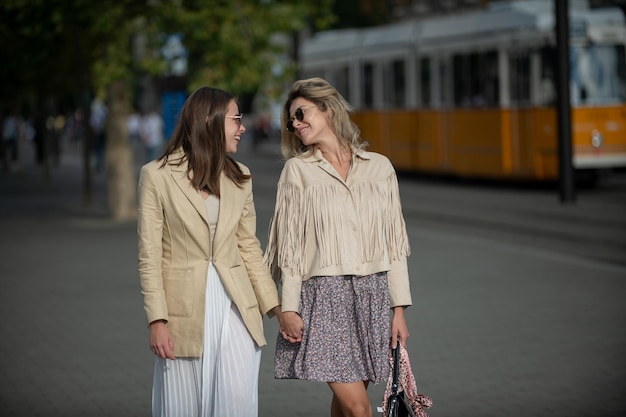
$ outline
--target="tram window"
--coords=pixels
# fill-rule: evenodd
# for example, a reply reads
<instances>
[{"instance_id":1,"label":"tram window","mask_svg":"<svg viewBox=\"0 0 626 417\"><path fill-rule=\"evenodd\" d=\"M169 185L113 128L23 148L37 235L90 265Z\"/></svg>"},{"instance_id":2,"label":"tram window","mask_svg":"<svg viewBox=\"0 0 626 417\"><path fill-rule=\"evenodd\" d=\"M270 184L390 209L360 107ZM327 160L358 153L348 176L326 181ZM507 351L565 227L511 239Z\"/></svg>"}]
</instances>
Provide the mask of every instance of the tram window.
<instances>
[{"instance_id":1,"label":"tram window","mask_svg":"<svg viewBox=\"0 0 626 417\"><path fill-rule=\"evenodd\" d=\"M454 87L454 103L456 107L470 106L471 102L471 76L472 78L468 55L455 55L453 59Z\"/></svg>"},{"instance_id":2,"label":"tram window","mask_svg":"<svg viewBox=\"0 0 626 417\"><path fill-rule=\"evenodd\" d=\"M455 107L475 107L496 106L498 103L498 76L497 53L494 51L486 53L477 53L462 55L455 55L453 58L453 83L454 89L453 94Z\"/></svg>"},{"instance_id":3,"label":"tram window","mask_svg":"<svg viewBox=\"0 0 626 417\"><path fill-rule=\"evenodd\" d=\"M383 87L382 91L383 95L383 100L385 107L393 107L394 97L395 90L393 80L393 71L390 63L385 63L383 66Z\"/></svg>"},{"instance_id":4,"label":"tram window","mask_svg":"<svg viewBox=\"0 0 626 417\"><path fill-rule=\"evenodd\" d=\"M430 59L426 57L420 59L420 81L421 103L423 107L429 107L431 104L431 78Z\"/></svg>"},{"instance_id":5,"label":"tram window","mask_svg":"<svg viewBox=\"0 0 626 417\"><path fill-rule=\"evenodd\" d=\"M621 101L626 101L626 47L623 45L615 45L616 55L616 73L619 80L619 97Z\"/></svg>"},{"instance_id":6,"label":"tram window","mask_svg":"<svg viewBox=\"0 0 626 417\"><path fill-rule=\"evenodd\" d=\"M624 46L610 45L587 44L570 48L571 76L571 99L573 104L604 104L624 101L626 97L624 67Z\"/></svg>"},{"instance_id":7,"label":"tram window","mask_svg":"<svg viewBox=\"0 0 626 417\"><path fill-rule=\"evenodd\" d=\"M451 60L448 59L448 57L442 57L438 64L439 70L439 82L438 89L440 96L440 101L439 105L447 106L452 104L453 96L452 87L453 87L452 83L453 71L451 67Z\"/></svg>"},{"instance_id":8,"label":"tram window","mask_svg":"<svg viewBox=\"0 0 626 417\"><path fill-rule=\"evenodd\" d=\"M347 99L350 97L349 84L349 68L346 66L339 69L335 70L333 75L334 83L333 83L337 90Z\"/></svg>"},{"instance_id":9,"label":"tram window","mask_svg":"<svg viewBox=\"0 0 626 417\"><path fill-rule=\"evenodd\" d=\"M556 100L556 82L555 78L556 70L556 49L553 47L543 47L540 51L541 60L540 89L540 94L539 101L541 105L550 106L554 105Z\"/></svg>"},{"instance_id":10,"label":"tram window","mask_svg":"<svg viewBox=\"0 0 626 417\"><path fill-rule=\"evenodd\" d=\"M522 105L530 104L530 55L528 54L523 54L519 55L515 55L510 58L510 89L511 99L513 104Z\"/></svg>"},{"instance_id":11,"label":"tram window","mask_svg":"<svg viewBox=\"0 0 626 417\"><path fill-rule=\"evenodd\" d=\"M373 64L364 64L362 68L363 92L363 103L366 108L372 108L374 103L374 96L373 73Z\"/></svg>"},{"instance_id":12,"label":"tram window","mask_svg":"<svg viewBox=\"0 0 626 417\"><path fill-rule=\"evenodd\" d=\"M498 54L496 51L490 51L483 55L483 66L481 71L484 71L484 84L482 87L485 100L485 105L493 107L500 105L499 94L500 94L499 85L499 77Z\"/></svg>"},{"instance_id":13,"label":"tram window","mask_svg":"<svg viewBox=\"0 0 626 417\"><path fill-rule=\"evenodd\" d=\"M623 45L615 45L616 55L616 71L617 77L619 81L619 97L622 102L626 101L626 47Z\"/></svg>"},{"instance_id":14,"label":"tram window","mask_svg":"<svg viewBox=\"0 0 626 417\"><path fill-rule=\"evenodd\" d=\"M394 82L395 98L395 103L397 107L405 107L406 93L406 88L405 67L405 62L400 60L393 63Z\"/></svg>"},{"instance_id":15,"label":"tram window","mask_svg":"<svg viewBox=\"0 0 626 417\"><path fill-rule=\"evenodd\" d=\"M383 94L385 106L395 108L401 108L405 107L405 68L404 61L400 60L397 60L392 62L388 63L383 66L383 75L384 83Z\"/></svg>"}]
</instances>

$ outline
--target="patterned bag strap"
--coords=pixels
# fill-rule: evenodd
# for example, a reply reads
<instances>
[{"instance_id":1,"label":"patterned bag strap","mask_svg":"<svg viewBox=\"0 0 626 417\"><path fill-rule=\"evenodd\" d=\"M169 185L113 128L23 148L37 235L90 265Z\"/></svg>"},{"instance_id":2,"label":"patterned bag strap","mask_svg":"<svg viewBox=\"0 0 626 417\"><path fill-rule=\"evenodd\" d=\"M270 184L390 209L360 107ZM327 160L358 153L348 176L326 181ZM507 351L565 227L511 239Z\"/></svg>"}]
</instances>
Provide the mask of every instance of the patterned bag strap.
<instances>
[{"instance_id":1,"label":"patterned bag strap","mask_svg":"<svg viewBox=\"0 0 626 417\"><path fill-rule=\"evenodd\" d=\"M399 349L395 349L389 348L388 360L390 365L390 369L388 378L385 390L383 396L383 400L381 404L381 409L386 412L388 405L388 401L389 397L393 394L397 394L400 390L400 378L399 371L400 367L399 354Z\"/></svg>"},{"instance_id":2,"label":"patterned bag strap","mask_svg":"<svg viewBox=\"0 0 626 417\"><path fill-rule=\"evenodd\" d=\"M400 357L398 361L400 367L399 374L400 376L399 385L405 392L406 397L418 417L427 417L427 413L422 408L429 408L432 404L432 399L418 392L417 385L410 364L408 353L404 347L400 345L399 350Z\"/></svg>"}]
</instances>

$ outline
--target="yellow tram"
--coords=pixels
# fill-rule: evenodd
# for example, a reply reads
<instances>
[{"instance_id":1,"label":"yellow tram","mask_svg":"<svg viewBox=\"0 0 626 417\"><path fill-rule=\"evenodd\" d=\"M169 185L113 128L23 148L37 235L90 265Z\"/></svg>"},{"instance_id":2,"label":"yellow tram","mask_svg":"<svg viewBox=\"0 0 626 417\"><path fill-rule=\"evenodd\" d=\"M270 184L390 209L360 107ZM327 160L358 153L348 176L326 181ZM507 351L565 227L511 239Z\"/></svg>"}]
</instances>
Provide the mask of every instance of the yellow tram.
<instances>
[{"instance_id":1,"label":"yellow tram","mask_svg":"<svg viewBox=\"0 0 626 417\"><path fill-rule=\"evenodd\" d=\"M354 120L359 126L371 149L387 155L399 170L485 178L550 180L558 177L557 130L555 79L556 58L553 2L545 0L520 0L511 2L493 2L485 9L453 15L407 20L381 27L324 31L316 34L302 44L299 59L302 77L321 76L333 83L355 108ZM576 170L598 170L626 166L626 25L623 12L618 8L591 9L586 1L570 0L570 42L573 163Z\"/></svg>"}]
</instances>

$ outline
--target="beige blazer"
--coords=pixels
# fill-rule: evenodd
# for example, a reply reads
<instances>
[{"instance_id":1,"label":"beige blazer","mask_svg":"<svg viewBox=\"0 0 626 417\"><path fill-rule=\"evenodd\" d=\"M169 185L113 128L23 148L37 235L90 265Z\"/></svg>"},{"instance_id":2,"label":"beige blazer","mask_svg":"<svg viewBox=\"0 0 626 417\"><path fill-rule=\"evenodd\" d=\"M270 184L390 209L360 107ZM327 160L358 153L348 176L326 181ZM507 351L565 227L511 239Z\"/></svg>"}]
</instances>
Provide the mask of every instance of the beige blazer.
<instances>
[{"instance_id":1,"label":"beige blazer","mask_svg":"<svg viewBox=\"0 0 626 417\"><path fill-rule=\"evenodd\" d=\"M169 164L161 168L161 161L154 161L142 167L139 182L139 212L138 227L139 275L148 323L161 319L167 320L174 342L174 355L178 357L198 357L202 355L205 306L205 290L209 264L212 259L227 292L239 311L247 328L257 345L266 345L261 317L279 304L277 289L262 259L262 252L256 234L256 216L250 180L240 189L223 174L220 180L221 194L218 222L212 246L205 204L199 192L193 188L187 176L187 163L177 166ZM170 162L184 156L181 151L170 156ZM239 163L244 173L249 173L248 168Z\"/></svg>"}]
</instances>

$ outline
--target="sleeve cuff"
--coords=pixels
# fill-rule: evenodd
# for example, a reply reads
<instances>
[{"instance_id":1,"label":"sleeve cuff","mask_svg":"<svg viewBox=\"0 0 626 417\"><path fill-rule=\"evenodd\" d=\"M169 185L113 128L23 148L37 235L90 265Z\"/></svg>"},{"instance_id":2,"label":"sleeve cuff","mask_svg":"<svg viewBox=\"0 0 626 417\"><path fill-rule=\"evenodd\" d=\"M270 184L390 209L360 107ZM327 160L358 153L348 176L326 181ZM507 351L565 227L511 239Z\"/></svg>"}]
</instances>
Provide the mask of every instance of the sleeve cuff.
<instances>
[{"instance_id":1,"label":"sleeve cuff","mask_svg":"<svg viewBox=\"0 0 626 417\"><path fill-rule=\"evenodd\" d=\"M299 275L289 274L283 272L282 277L282 293L281 308L283 312L287 311L291 311L299 313L299 305L301 293L302 279Z\"/></svg>"},{"instance_id":2,"label":"sleeve cuff","mask_svg":"<svg viewBox=\"0 0 626 417\"><path fill-rule=\"evenodd\" d=\"M406 256L400 259L392 262L391 268L388 273L388 277L390 298L390 307L404 306L408 306L412 305L412 300L409 279L407 260Z\"/></svg>"}]
</instances>

